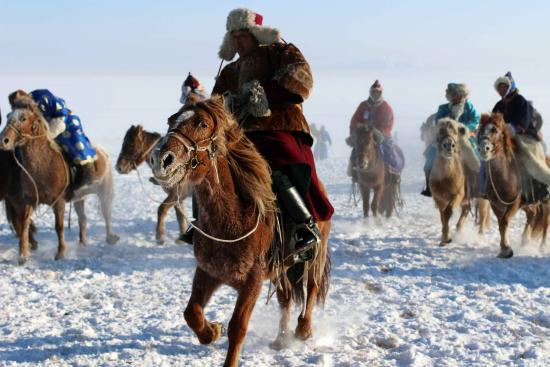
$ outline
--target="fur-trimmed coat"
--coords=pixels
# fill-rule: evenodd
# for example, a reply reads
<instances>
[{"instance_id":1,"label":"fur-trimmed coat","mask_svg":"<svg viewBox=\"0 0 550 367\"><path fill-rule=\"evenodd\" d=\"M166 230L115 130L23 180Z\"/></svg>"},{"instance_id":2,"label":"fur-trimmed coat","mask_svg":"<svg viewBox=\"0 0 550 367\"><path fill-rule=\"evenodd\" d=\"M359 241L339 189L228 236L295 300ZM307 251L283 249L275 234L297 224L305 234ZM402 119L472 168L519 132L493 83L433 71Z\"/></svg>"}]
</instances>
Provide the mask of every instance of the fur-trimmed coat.
<instances>
[{"instance_id":1,"label":"fur-trimmed coat","mask_svg":"<svg viewBox=\"0 0 550 367\"><path fill-rule=\"evenodd\" d=\"M261 45L249 55L240 58L224 67L216 81L212 94L222 94L232 99L230 108L245 131L295 131L310 134L310 129L302 111L301 103L309 97L313 84L313 79L309 65L297 47L292 44L275 43L268 45ZM247 111L250 107L246 95L246 85L255 80L259 82L265 93L270 111L262 117L257 117Z\"/></svg>"}]
</instances>

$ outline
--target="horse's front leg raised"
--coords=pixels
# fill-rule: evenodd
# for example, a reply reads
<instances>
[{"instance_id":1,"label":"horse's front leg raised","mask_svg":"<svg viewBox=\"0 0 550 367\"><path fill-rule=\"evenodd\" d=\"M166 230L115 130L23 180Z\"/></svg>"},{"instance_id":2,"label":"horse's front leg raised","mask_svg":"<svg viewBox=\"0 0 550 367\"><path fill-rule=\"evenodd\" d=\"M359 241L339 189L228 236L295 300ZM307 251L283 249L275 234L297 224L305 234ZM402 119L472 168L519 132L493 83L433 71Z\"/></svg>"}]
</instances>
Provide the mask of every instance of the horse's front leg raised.
<instances>
[{"instance_id":1,"label":"horse's front leg raised","mask_svg":"<svg viewBox=\"0 0 550 367\"><path fill-rule=\"evenodd\" d=\"M20 233L18 233L19 237L19 257L18 261L19 265L25 264L28 260L30 256L29 241L29 232L30 228L33 209L32 205L24 205L22 212L17 211L17 219L19 222Z\"/></svg>"},{"instance_id":2,"label":"horse's front leg raised","mask_svg":"<svg viewBox=\"0 0 550 367\"><path fill-rule=\"evenodd\" d=\"M258 268L256 271L252 270L249 274L248 278L238 291L238 296L232 317L229 323L228 330L229 347L224 365L226 367L237 367L240 351L246 335L250 318L254 307L261 290L263 276Z\"/></svg>"},{"instance_id":3,"label":"horse's front leg raised","mask_svg":"<svg viewBox=\"0 0 550 367\"><path fill-rule=\"evenodd\" d=\"M219 280L212 277L197 266L192 287L192 292L187 306L184 312L185 319L188 325L196 334L201 344L209 344L219 339L223 332L223 327L221 323L207 321L204 316L204 308L214 292L221 284Z\"/></svg>"},{"instance_id":4,"label":"horse's front leg raised","mask_svg":"<svg viewBox=\"0 0 550 367\"><path fill-rule=\"evenodd\" d=\"M156 238L157 244L161 245L164 244L165 231L165 227L164 223L166 216L168 212L174 205L174 201L177 200L176 195L174 191L170 191L168 195L164 200L158 207L157 216Z\"/></svg>"},{"instance_id":5,"label":"horse's front leg raised","mask_svg":"<svg viewBox=\"0 0 550 367\"><path fill-rule=\"evenodd\" d=\"M55 219L55 228L58 239L58 250L54 260L59 260L65 258L66 246L64 235L64 222L65 204L65 200L61 199L55 203L53 208Z\"/></svg>"}]
</instances>

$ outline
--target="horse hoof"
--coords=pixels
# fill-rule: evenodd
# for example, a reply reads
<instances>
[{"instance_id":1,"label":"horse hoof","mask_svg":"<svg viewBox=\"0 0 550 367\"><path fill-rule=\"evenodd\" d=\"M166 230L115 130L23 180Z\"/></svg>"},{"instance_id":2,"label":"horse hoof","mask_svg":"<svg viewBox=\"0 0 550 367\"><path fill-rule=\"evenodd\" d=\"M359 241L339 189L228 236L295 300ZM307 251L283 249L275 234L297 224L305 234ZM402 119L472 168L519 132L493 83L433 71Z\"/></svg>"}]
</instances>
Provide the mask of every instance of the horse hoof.
<instances>
[{"instance_id":1,"label":"horse hoof","mask_svg":"<svg viewBox=\"0 0 550 367\"><path fill-rule=\"evenodd\" d=\"M31 249L31 251L36 251L38 248L38 243L36 242L32 242L30 247Z\"/></svg>"},{"instance_id":2,"label":"horse hoof","mask_svg":"<svg viewBox=\"0 0 550 367\"><path fill-rule=\"evenodd\" d=\"M225 335L225 328L223 324L219 322L207 322L207 327L210 331L210 333L208 333L207 337L203 339L199 338L200 343L203 344L208 344L212 343L216 341L223 335Z\"/></svg>"},{"instance_id":3,"label":"horse hoof","mask_svg":"<svg viewBox=\"0 0 550 367\"><path fill-rule=\"evenodd\" d=\"M57 261L59 260L63 260L65 257L65 255L60 253L57 253L55 257L56 262Z\"/></svg>"},{"instance_id":4,"label":"horse hoof","mask_svg":"<svg viewBox=\"0 0 550 367\"><path fill-rule=\"evenodd\" d=\"M79 245L84 247L87 246L87 242L85 241L81 241L80 240Z\"/></svg>"},{"instance_id":5,"label":"horse hoof","mask_svg":"<svg viewBox=\"0 0 550 367\"><path fill-rule=\"evenodd\" d=\"M297 327L294 334L297 339L304 341L308 339L312 336L312 332L311 328L299 328Z\"/></svg>"},{"instance_id":6,"label":"horse hoof","mask_svg":"<svg viewBox=\"0 0 550 367\"><path fill-rule=\"evenodd\" d=\"M513 257L513 251L510 247L510 249L503 250L502 249L498 255L499 258L507 259Z\"/></svg>"},{"instance_id":7,"label":"horse hoof","mask_svg":"<svg viewBox=\"0 0 550 367\"><path fill-rule=\"evenodd\" d=\"M443 247L451 243L452 241L452 239L451 239L444 241L442 240L439 244L440 247Z\"/></svg>"},{"instance_id":8,"label":"horse hoof","mask_svg":"<svg viewBox=\"0 0 550 367\"><path fill-rule=\"evenodd\" d=\"M158 245L164 245L165 243L164 239L156 239L157 246Z\"/></svg>"},{"instance_id":9,"label":"horse hoof","mask_svg":"<svg viewBox=\"0 0 550 367\"><path fill-rule=\"evenodd\" d=\"M111 245L112 245L116 244L119 240L120 238L119 236L114 234L111 234L107 236L107 243Z\"/></svg>"},{"instance_id":10,"label":"horse hoof","mask_svg":"<svg viewBox=\"0 0 550 367\"><path fill-rule=\"evenodd\" d=\"M279 351L288 348L290 345L290 339L288 336L284 335L278 335L276 339L272 342L270 343L270 347L274 350Z\"/></svg>"},{"instance_id":11,"label":"horse hoof","mask_svg":"<svg viewBox=\"0 0 550 367\"><path fill-rule=\"evenodd\" d=\"M29 257L27 256L19 256L18 261L18 265L22 266L23 265L29 260Z\"/></svg>"}]
</instances>

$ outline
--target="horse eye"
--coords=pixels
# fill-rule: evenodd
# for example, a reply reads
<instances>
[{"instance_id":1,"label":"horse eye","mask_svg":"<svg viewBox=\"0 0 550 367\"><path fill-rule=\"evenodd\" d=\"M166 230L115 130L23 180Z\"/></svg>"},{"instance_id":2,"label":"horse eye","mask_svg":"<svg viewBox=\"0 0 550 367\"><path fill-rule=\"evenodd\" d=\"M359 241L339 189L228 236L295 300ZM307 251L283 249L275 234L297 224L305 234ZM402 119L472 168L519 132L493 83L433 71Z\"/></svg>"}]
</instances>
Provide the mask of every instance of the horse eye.
<instances>
[{"instance_id":1,"label":"horse eye","mask_svg":"<svg viewBox=\"0 0 550 367\"><path fill-rule=\"evenodd\" d=\"M26 118L25 116L21 116L19 119L20 122L25 122Z\"/></svg>"},{"instance_id":2,"label":"horse eye","mask_svg":"<svg viewBox=\"0 0 550 367\"><path fill-rule=\"evenodd\" d=\"M199 127L202 128L208 128L208 124L205 121L201 120L199 122Z\"/></svg>"},{"instance_id":3,"label":"horse eye","mask_svg":"<svg viewBox=\"0 0 550 367\"><path fill-rule=\"evenodd\" d=\"M491 133L497 133L497 131L496 127L492 127L491 129Z\"/></svg>"}]
</instances>

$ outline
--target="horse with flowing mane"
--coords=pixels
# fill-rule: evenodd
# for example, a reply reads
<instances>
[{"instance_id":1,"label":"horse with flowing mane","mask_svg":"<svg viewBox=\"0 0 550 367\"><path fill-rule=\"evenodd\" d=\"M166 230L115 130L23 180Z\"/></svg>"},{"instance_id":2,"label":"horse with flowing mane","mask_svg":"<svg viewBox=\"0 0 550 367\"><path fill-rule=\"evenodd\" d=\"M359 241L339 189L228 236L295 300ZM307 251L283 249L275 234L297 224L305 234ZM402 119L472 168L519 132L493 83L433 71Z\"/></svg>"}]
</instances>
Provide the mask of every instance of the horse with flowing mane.
<instances>
[{"instance_id":1,"label":"horse with flowing mane","mask_svg":"<svg viewBox=\"0 0 550 367\"><path fill-rule=\"evenodd\" d=\"M523 182L527 179L522 175L518 158L517 146L513 137L507 127L502 115L498 113L482 115L477 137L481 153L481 158L485 167L487 179L485 191L494 213L498 219L500 238L500 251L498 256L502 258L509 258L513 256L513 251L509 244L508 233L509 222L521 207L527 216L522 238L524 243L531 238L538 238L542 240L541 247L545 243L550 217L550 203L540 203L526 204L523 200L522 190L529 186ZM546 158L547 166L550 160Z\"/></svg>"},{"instance_id":2,"label":"horse with flowing mane","mask_svg":"<svg viewBox=\"0 0 550 367\"><path fill-rule=\"evenodd\" d=\"M132 125L127 131L124 138L120 153L115 166L117 171L121 174L126 174L137 168L145 161L152 169L151 160L152 152L156 145L161 139L161 134L145 131L142 125ZM184 234L187 227L187 223L183 209L183 200L187 195L187 186L181 184L168 189L163 188L168 195L158 207L157 215L156 240L158 244L164 244L165 240L165 228L164 221L169 210L174 207L179 227L180 237Z\"/></svg>"},{"instance_id":3,"label":"horse with flowing mane","mask_svg":"<svg viewBox=\"0 0 550 367\"><path fill-rule=\"evenodd\" d=\"M86 218L84 208L84 196L94 193L98 195L106 227L106 241L110 244L116 243L119 237L112 232L111 221L111 210L113 191L113 176L109 157L104 150L98 148L98 159L95 163L95 176L91 185L85 186L75 191L71 190L70 168L59 146L51 137L47 123L37 105L29 95L22 91L16 91L9 96L12 102L12 111L9 115L6 126L0 135L0 149L11 151L21 169L15 178L19 184L10 186L6 198L12 211L8 215L19 239L19 264L23 264L30 258L29 243L29 232L33 210L40 204L46 204L52 207L55 217L55 227L58 238L58 249L55 260L64 258L66 249L64 234L64 224L65 202L73 201L78 217L80 230L79 237L82 244L86 243Z\"/></svg>"},{"instance_id":4,"label":"horse with flowing mane","mask_svg":"<svg viewBox=\"0 0 550 367\"><path fill-rule=\"evenodd\" d=\"M223 283L232 287L238 291L236 304L228 328L229 346L224 366L237 366L240 350L245 338L250 317L261 290L264 279L270 279L276 287L277 297L282 310L278 336L272 346L279 348L288 344L290 309L292 300L303 307L294 335L301 339L308 339L312 333L312 314L315 303L324 303L328 290L330 266L327 242L330 229L330 221L318 223L322 237L322 241L313 260L303 263L293 264L289 255L285 253L277 259L278 247L273 245L276 239L277 211L274 195L271 188L271 173L268 165L225 108L223 97L219 96L181 109L175 117L176 121L154 156L153 172L158 182L169 188L184 181L192 185L200 208L194 238L194 251L197 262L191 296L184 314L188 325L193 329L202 344L209 344L219 339L223 332L222 324L205 320L204 308L215 290ZM301 269L300 277L292 277L296 269Z\"/></svg>"},{"instance_id":5,"label":"horse with flowing mane","mask_svg":"<svg viewBox=\"0 0 550 367\"><path fill-rule=\"evenodd\" d=\"M365 124L358 124L352 143L355 151L355 162L352 162L353 168L356 172L357 180L363 201L363 213L364 217L369 217L369 209L377 220L381 214L385 214L388 218L392 216L399 191L399 182L392 179L381 153L379 147L384 138L381 132L376 129ZM370 195L372 189L373 197L371 202Z\"/></svg>"},{"instance_id":6,"label":"horse with flowing mane","mask_svg":"<svg viewBox=\"0 0 550 367\"><path fill-rule=\"evenodd\" d=\"M442 226L441 247L453 241L450 234L449 222L454 209L461 206L461 213L456 226L458 232L461 229L471 208L471 203L478 191L479 162L470 146L467 134L467 128L460 123L450 118L443 118L438 121L436 133L436 145L437 153L429 179L429 183L433 198L439 210ZM479 233L483 233L488 224L489 218L489 204L487 200L479 199L477 203L479 215L478 221L479 227Z\"/></svg>"}]
</instances>

